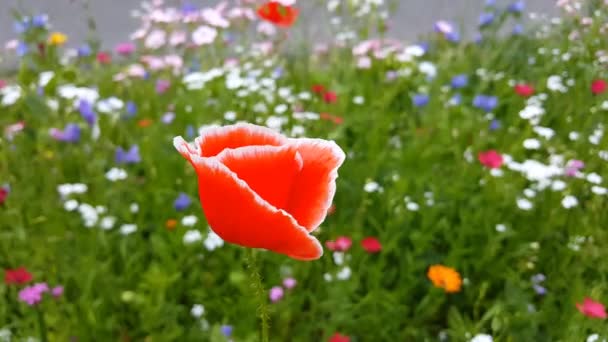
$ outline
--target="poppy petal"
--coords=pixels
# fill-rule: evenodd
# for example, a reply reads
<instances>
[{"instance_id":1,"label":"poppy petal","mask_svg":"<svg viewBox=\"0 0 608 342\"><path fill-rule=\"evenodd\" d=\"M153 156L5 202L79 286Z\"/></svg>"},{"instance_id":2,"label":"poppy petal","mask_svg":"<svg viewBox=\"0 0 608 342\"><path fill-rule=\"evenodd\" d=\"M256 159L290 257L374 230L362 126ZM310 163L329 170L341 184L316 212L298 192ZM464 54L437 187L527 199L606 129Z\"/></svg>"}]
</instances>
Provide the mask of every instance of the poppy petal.
<instances>
[{"instance_id":1,"label":"poppy petal","mask_svg":"<svg viewBox=\"0 0 608 342\"><path fill-rule=\"evenodd\" d=\"M325 218L328 210L331 205L336 189L335 181L338 176L337 170L345 159L345 154L335 142L317 139L300 138L302 139L290 139L289 144L296 147L303 160L303 166L301 171L293 185L292 196L286 210L296 219L298 223L309 231L315 230Z\"/></svg>"},{"instance_id":2,"label":"poppy petal","mask_svg":"<svg viewBox=\"0 0 608 342\"><path fill-rule=\"evenodd\" d=\"M311 260L318 259L323 253L321 244L287 212L271 205L251 189L247 183L241 179L217 158L207 158L191 155L189 159L194 165L198 175L200 200L208 223L213 231L226 241L232 243L251 248L263 248L301 260ZM183 145L176 145L180 151ZM233 203L238 203L239 207L234 207Z\"/></svg>"},{"instance_id":3,"label":"poppy petal","mask_svg":"<svg viewBox=\"0 0 608 342\"><path fill-rule=\"evenodd\" d=\"M257 194L271 205L278 209L286 209L289 200L292 192L293 185L302 168L303 164L302 158L295 146L286 145L284 146L249 146L236 149L229 149L225 150L216 157L242 180Z\"/></svg>"},{"instance_id":4,"label":"poppy petal","mask_svg":"<svg viewBox=\"0 0 608 342\"><path fill-rule=\"evenodd\" d=\"M245 123L241 123L233 125L227 126L206 128L201 131L201 136L195 140L195 145L200 151L200 156L205 157L215 156L225 149L229 148L233 149L246 146L265 146L263 145L277 146L285 144L287 140L285 137L269 128L254 125Z\"/></svg>"}]
</instances>

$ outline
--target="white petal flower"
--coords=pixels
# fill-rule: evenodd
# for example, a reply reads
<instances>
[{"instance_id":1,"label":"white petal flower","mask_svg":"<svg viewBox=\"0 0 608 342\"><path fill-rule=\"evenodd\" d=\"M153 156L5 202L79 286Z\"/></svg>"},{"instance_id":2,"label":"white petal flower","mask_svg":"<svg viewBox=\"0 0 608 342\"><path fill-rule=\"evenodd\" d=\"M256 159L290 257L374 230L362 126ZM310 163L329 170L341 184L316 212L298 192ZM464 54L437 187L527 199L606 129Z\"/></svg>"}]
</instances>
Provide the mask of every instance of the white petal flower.
<instances>
[{"instance_id":1,"label":"white petal flower","mask_svg":"<svg viewBox=\"0 0 608 342\"><path fill-rule=\"evenodd\" d=\"M116 218L112 216L106 216L101 219L100 224L99 224L101 229L105 230L109 230L113 228L116 222Z\"/></svg>"},{"instance_id":2,"label":"white petal flower","mask_svg":"<svg viewBox=\"0 0 608 342\"><path fill-rule=\"evenodd\" d=\"M107 179L114 182L114 181L123 180L127 178L127 172L123 169L117 168L115 167L111 169L105 175Z\"/></svg>"},{"instance_id":3,"label":"white petal flower","mask_svg":"<svg viewBox=\"0 0 608 342\"><path fill-rule=\"evenodd\" d=\"M591 190L594 194L601 195L605 195L608 193L608 189L604 187L596 186L592 186Z\"/></svg>"},{"instance_id":4,"label":"white petal flower","mask_svg":"<svg viewBox=\"0 0 608 342\"><path fill-rule=\"evenodd\" d=\"M120 228L120 233L123 235L129 235L137 231L137 226L134 224L122 224Z\"/></svg>"},{"instance_id":5,"label":"white petal flower","mask_svg":"<svg viewBox=\"0 0 608 342\"><path fill-rule=\"evenodd\" d=\"M577 206L578 205L578 201L576 197L569 195L564 197L561 203L564 208L569 209L570 209Z\"/></svg>"},{"instance_id":6,"label":"white petal flower","mask_svg":"<svg viewBox=\"0 0 608 342\"><path fill-rule=\"evenodd\" d=\"M517 205L520 209L525 210L531 210L533 207L533 203L528 200L524 198L518 198L517 201Z\"/></svg>"},{"instance_id":7,"label":"white petal flower","mask_svg":"<svg viewBox=\"0 0 608 342\"><path fill-rule=\"evenodd\" d=\"M591 173L586 176L586 180L591 183L595 184L599 184L602 182L602 178L599 174L595 173Z\"/></svg>"},{"instance_id":8,"label":"white petal flower","mask_svg":"<svg viewBox=\"0 0 608 342\"><path fill-rule=\"evenodd\" d=\"M191 315L196 318L199 318L204 315L205 311L205 309L203 305L199 304L195 304L191 309Z\"/></svg>"},{"instance_id":9,"label":"white petal flower","mask_svg":"<svg viewBox=\"0 0 608 342\"><path fill-rule=\"evenodd\" d=\"M208 251L212 251L223 246L224 244L224 240L219 237L216 233L210 230L209 231L209 232L203 243L205 247Z\"/></svg>"},{"instance_id":10,"label":"white petal flower","mask_svg":"<svg viewBox=\"0 0 608 342\"><path fill-rule=\"evenodd\" d=\"M493 342L493 339L491 335L485 334L477 334L469 341L472 342Z\"/></svg>"},{"instance_id":11,"label":"white petal flower","mask_svg":"<svg viewBox=\"0 0 608 342\"><path fill-rule=\"evenodd\" d=\"M379 184L376 182L372 181L368 181L364 186L364 191L368 192L369 193L375 192L379 192L381 188Z\"/></svg>"},{"instance_id":12,"label":"white petal flower","mask_svg":"<svg viewBox=\"0 0 608 342\"><path fill-rule=\"evenodd\" d=\"M352 273L350 267L346 266L340 270L336 275L336 278L340 280L345 280L349 279Z\"/></svg>"},{"instance_id":13,"label":"white petal flower","mask_svg":"<svg viewBox=\"0 0 608 342\"><path fill-rule=\"evenodd\" d=\"M196 216L193 215L183 216L181 223L183 223L181 224L187 227L193 226L197 223L198 219Z\"/></svg>"},{"instance_id":14,"label":"white petal flower","mask_svg":"<svg viewBox=\"0 0 608 342\"><path fill-rule=\"evenodd\" d=\"M539 140L532 138L524 140L523 144L524 148L529 149L539 149L541 145Z\"/></svg>"},{"instance_id":15,"label":"white petal flower","mask_svg":"<svg viewBox=\"0 0 608 342\"><path fill-rule=\"evenodd\" d=\"M202 234L197 230L189 230L184 234L183 239L184 244L192 244L194 243L202 240Z\"/></svg>"},{"instance_id":16,"label":"white petal flower","mask_svg":"<svg viewBox=\"0 0 608 342\"><path fill-rule=\"evenodd\" d=\"M73 200L69 200L64 203L64 209L67 211L73 211L77 209L79 205L79 204L77 201L72 199Z\"/></svg>"}]
</instances>

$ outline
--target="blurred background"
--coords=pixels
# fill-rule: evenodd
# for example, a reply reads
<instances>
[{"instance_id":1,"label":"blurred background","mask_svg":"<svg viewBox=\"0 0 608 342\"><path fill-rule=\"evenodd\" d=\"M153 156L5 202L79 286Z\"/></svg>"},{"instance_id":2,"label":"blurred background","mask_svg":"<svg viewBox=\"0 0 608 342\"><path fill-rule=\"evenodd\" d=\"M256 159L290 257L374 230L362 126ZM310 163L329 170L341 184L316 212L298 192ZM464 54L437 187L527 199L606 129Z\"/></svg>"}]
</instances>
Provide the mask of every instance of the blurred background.
<instances>
[{"instance_id":1,"label":"blurred background","mask_svg":"<svg viewBox=\"0 0 608 342\"><path fill-rule=\"evenodd\" d=\"M391 36L403 39L415 39L417 35L432 30L433 23L440 19L450 19L462 25L470 35L477 23L480 10L486 0L398 0L399 7L392 20ZM71 42L81 42L86 38L87 26L84 14L85 0L0 0L0 42L4 42L14 37L11 14L11 9L19 9L32 13L47 13L55 25L54 29L68 34ZM141 0L87 0L90 7L90 13L96 22L98 31L104 44L110 46L128 39L128 35L136 28L137 20L131 19L131 12L140 6ZM304 23L297 25L300 34L310 35L327 34L327 25L306 25L315 21L327 19L318 17L321 11L314 11L317 7L326 5L327 1L311 0L300 0L297 5L305 10L301 18ZM534 12L550 15L557 14L554 0L526 0L527 12ZM220 3L220 0L188 0L189 3L201 6ZM508 3L508 1L496 0L496 3ZM174 1L178 6L185 1Z\"/></svg>"}]
</instances>

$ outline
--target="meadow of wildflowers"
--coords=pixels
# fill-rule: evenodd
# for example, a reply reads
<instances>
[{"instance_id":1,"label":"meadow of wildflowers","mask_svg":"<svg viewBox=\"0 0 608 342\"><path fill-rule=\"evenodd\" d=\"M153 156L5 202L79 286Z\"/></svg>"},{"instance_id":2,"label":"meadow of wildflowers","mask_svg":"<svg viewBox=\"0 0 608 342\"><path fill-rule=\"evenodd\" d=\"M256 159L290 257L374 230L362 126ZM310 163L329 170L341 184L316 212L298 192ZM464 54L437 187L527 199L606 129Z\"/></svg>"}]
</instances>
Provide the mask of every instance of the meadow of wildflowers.
<instances>
[{"instance_id":1,"label":"meadow of wildflowers","mask_svg":"<svg viewBox=\"0 0 608 342\"><path fill-rule=\"evenodd\" d=\"M15 39L5 43L0 54L19 59L18 69L0 79L0 341L257 341L264 336L259 317L269 315L268 341L608 341L605 304L608 300L608 182L608 141L604 134L608 120L608 1L558 0L563 15L553 18L526 12L524 0L504 4L488 0L479 11L478 32L464 32L449 18L441 18L416 42L393 40L387 33L392 3L381 0L318 1L319 10L328 12L330 36L312 42L293 39L302 15L296 1L233 0L202 9L195 2L175 4L154 0L135 11L140 27L115 48L98 41L74 42L44 13L15 14ZM210 142L246 128L237 139L225 138L220 146L195 146L185 141Z\"/></svg>"}]
</instances>

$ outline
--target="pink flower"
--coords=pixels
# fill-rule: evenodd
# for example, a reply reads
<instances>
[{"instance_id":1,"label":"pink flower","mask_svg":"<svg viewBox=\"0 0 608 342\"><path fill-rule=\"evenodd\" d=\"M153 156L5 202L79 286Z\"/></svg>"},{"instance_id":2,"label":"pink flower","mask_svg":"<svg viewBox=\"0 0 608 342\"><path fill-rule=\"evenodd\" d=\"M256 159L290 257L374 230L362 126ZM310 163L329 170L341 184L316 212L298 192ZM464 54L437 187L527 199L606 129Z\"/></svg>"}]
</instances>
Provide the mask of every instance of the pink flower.
<instances>
[{"instance_id":1,"label":"pink flower","mask_svg":"<svg viewBox=\"0 0 608 342\"><path fill-rule=\"evenodd\" d=\"M364 56L362 57L360 57L357 61L357 67L361 69L367 69L371 68L372 62L370 57Z\"/></svg>"},{"instance_id":2,"label":"pink flower","mask_svg":"<svg viewBox=\"0 0 608 342\"><path fill-rule=\"evenodd\" d=\"M64 290L63 286L57 286L51 289L51 293L53 297L57 298L63 295Z\"/></svg>"},{"instance_id":3,"label":"pink flower","mask_svg":"<svg viewBox=\"0 0 608 342\"><path fill-rule=\"evenodd\" d=\"M0 79L0 90L6 86L7 84L8 83L4 80Z\"/></svg>"},{"instance_id":4,"label":"pink flower","mask_svg":"<svg viewBox=\"0 0 608 342\"><path fill-rule=\"evenodd\" d=\"M18 295L20 300L26 303L31 306L38 304L42 299L42 294L49 291L48 285L45 283L38 283L31 286L26 287L21 290Z\"/></svg>"},{"instance_id":5,"label":"pink flower","mask_svg":"<svg viewBox=\"0 0 608 342\"><path fill-rule=\"evenodd\" d=\"M478 156L478 160L485 166L492 169L500 168L502 166L503 162L503 158L497 151L493 150L489 150L484 152L479 152Z\"/></svg>"},{"instance_id":6,"label":"pink flower","mask_svg":"<svg viewBox=\"0 0 608 342\"><path fill-rule=\"evenodd\" d=\"M169 39L169 44L173 46L175 46L180 45L185 43L187 39L187 35L186 32L182 31L174 31L171 35Z\"/></svg>"},{"instance_id":7,"label":"pink flower","mask_svg":"<svg viewBox=\"0 0 608 342\"><path fill-rule=\"evenodd\" d=\"M210 44L214 42L218 34L216 29L205 25L202 25L195 30L192 34L192 41L198 46Z\"/></svg>"},{"instance_id":8,"label":"pink flower","mask_svg":"<svg viewBox=\"0 0 608 342\"><path fill-rule=\"evenodd\" d=\"M283 286L287 289L289 290L294 288L297 284L297 282L294 278L290 277L283 279Z\"/></svg>"},{"instance_id":9,"label":"pink flower","mask_svg":"<svg viewBox=\"0 0 608 342\"><path fill-rule=\"evenodd\" d=\"M217 9L207 8L202 11L202 16L203 20L207 22L209 25L222 28L228 28L230 24L228 20L227 20L223 17L220 9Z\"/></svg>"},{"instance_id":10,"label":"pink flower","mask_svg":"<svg viewBox=\"0 0 608 342\"><path fill-rule=\"evenodd\" d=\"M115 51L116 53L123 56L128 56L132 54L136 49L136 45L130 42L124 42L117 45L116 44Z\"/></svg>"},{"instance_id":11,"label":"pink flower","mask_svg":"<svg viewBox=\"0 0 608 342\"><path fill-rule=\"evenodd\" d=\"M334 241L326 241L325 246L332 251L335 251L344 252L349 250L352 244L352 240L348 237L344 236L340 236Z\"/></svg>"},{"instance_id":12,"label":"pink flower","mask_svg":"<svg viewBox=\"0 0 608 342\"><path fill-rule=\"evenodd\" d=\"M166 92L169 89L171 84L170 81L162 79L159 79L156 83L156 91L158 94L162 94Z\"/></svg>"},{"instance_id":13,"label":"pink flower","mask_svg":"<svg viewBox=\"0 0 608 342\"><path fill-rule=\"evenodd\" d=\"M607 316L604 305L591 299L587 297L584 299L583 303L577 303L576 306L579 311L588 317L593 318L605 319Z\"/></svg>"},{"instance_id":14,"label":"pink flower","mask_svg":"<svg viewBox=\"0 0 608 342\"><path fill-rule=\"evenodd\" d=\"M151 49L157 49L165 45L166 41L166 32L161 30L156 30L152 31L147 37L144 44L146 48Z\"/></svg>"},{"instance_id":15,"label":"pink flower","mask_svg":"<svg viewBox=\"0 0 608 342\"><path fill-rule=\"evenodd\" d=\"M270 289L269 296L271 302L275 303L279 301L283 298L284 294L284 291L282 287L278 286L275 286Z\"/></svg>"},{"instance_id":16,"label":"pink flower","mask_svg":"<svg viewBox=\"0 0 608 342\"><path fill-rule=\"evenodd\" d=\"M606 81L602 79L596 79L598 80L594 80L591 85L591 91L594 95L598 95L604 92L605 92L608 87L608 85Z\"/></svg>"},{"instance_id":17,"label":"pink flower","mask_svg":"<svg viewBox=\"0 0 608 342\"><path fill-rule=\"evenodd\" d=\"M580 169L584 168L584 162L580 160L570 160L567 164L566 168L565 169L565 174L570 177L574 177L578 173Z\"/></svg>"}]
</instances>

